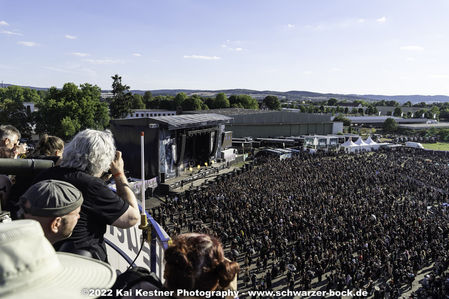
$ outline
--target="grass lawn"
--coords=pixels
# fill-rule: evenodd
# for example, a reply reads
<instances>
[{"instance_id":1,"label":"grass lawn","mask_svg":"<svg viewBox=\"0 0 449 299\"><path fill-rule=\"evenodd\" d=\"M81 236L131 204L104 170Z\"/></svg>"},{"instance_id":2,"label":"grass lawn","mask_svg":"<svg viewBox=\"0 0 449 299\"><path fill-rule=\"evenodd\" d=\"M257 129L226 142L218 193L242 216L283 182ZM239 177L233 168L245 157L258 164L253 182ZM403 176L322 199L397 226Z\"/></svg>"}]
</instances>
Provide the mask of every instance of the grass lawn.
<instances>
[{"instance_id":1,"label":"grass lawn","mask_svg":"<svg viewBox=\"0 0 449 299\"><path fill-rule=\"evenodd\" d=\"M379 142L383 142L381 143L386 142L391 142L394 140L391 138L382 138L384 137L380 138Z\"/></svg>"},{"instance_id":2,"label":"grass lawn","mask_svg":"<svg viewBox=\"0 0 449 299\"><path fill-rule=\"evenodd\" d=\"M438 150L445 151L449 151L449 143L438 142L436 143L421 143L425 149Z\"/></svg>"}]
</instances>

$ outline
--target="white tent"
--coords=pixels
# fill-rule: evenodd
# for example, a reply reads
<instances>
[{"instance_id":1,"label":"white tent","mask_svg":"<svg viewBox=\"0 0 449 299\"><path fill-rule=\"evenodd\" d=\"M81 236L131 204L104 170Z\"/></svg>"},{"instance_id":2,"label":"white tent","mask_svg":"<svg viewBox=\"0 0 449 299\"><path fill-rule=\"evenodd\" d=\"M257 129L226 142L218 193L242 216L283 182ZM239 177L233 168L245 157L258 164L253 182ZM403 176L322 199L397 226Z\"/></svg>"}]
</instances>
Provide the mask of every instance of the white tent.
<instances>
[{"instance_id":1,"label":"white tent","mask_svg":"<svg viewBox=\"0 0 449 299\"><path fill-rule=\"evenodd\" d=\"M356 144L350 139L347 140L347 141L340 145L342 146L345 152L354 152L359 149L360 149L360 146Z\"/></svg>"},{"instance_id":2,"label":"white tent","mask_svg":"<svg viewBox=\"0 0 449 299\"><path fill-rule=\"evenodd\" d=\"M372 148L371 145L368 144L363 141L361 137L359 137L355 143L355 144L359 146L359 150L362 151L371 151Z\"/></svg>"},{"instance_id":3,"label":"white tent","mask_svg":"<svg viewBox=\"0 0 449 299\"><path fill-rule=\"evenodd\" d=\"M356 145L363 146L367 145L362 139L360 136L355 143Z\"/></svg>"},{"instance_id":4,"label":"white tent","mask_svg":"<svg viewBox=\"0 0 449 299\"><path fill-rule=\"evenodd\" d=\"M376 143L374 140L373 141L370 135L364 142L367 144L372 145L377 145L377 141Z\"/></svg>"},{"instance_id":5,"label":"white tent","mask_svg":"<svg viewBox=\"0 0 449 299\"><path fill-rule=\"evenodd\" d=\"M377 150L380 146L381 144L378 143L373 140L372 139L370 135L366 140L365 143L370 146L372 150Z\"/></svg>"}]
</instances>

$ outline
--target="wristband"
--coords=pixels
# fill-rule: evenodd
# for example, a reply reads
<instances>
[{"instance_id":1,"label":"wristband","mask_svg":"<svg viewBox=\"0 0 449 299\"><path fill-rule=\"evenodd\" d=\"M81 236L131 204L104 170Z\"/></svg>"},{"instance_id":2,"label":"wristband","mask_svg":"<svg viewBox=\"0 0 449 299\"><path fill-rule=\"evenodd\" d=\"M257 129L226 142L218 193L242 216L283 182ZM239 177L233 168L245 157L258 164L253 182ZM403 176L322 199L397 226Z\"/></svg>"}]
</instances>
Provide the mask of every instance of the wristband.
<instances>
[{"instance_id":1,"label":"wristband","mask_svg":"<svg viewBox=\"0 0 449 299\"><path fill-rule=\"evenodd\" d=\"M113 174L114 179L115 178L119 176L123 174L121 172L117 172L119 173Z\"/></svg>"}]
</instances>

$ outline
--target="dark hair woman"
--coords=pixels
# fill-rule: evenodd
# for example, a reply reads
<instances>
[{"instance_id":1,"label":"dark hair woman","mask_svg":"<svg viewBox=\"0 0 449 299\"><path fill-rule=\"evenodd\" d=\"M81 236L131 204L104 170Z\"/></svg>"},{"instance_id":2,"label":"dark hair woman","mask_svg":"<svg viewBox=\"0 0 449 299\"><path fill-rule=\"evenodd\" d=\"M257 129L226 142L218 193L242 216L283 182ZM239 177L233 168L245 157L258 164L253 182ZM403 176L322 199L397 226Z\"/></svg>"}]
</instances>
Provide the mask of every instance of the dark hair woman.
<instances>
[{"instance_id":1,"label":"dark hair woman","mask_svg":"<svg viewBox=\"0 0 449 299\"><path fill-rule=\"evenodd\" d=\"M171 290L179 289L190 290L199 290L208 291L227 288L234 281L239 270L239 266L237 262L232 262L225 258L221 243L214 237L205 234L193 233L178 235L173 239L171 244L164 254L165 264L165 270L164 275L166 287Z\"/></svg>"}]
</instances>

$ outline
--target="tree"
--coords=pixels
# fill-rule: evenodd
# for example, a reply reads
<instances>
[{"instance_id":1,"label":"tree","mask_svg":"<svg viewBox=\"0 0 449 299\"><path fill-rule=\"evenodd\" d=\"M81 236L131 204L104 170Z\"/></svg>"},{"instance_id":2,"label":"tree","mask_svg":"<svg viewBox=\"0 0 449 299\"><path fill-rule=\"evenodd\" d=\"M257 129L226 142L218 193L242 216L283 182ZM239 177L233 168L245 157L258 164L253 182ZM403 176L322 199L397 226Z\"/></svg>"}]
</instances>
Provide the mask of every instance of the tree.
<instances>
[{"instance_id":1,"label":"tree","mask_svg":"<svg viewBox=\"0 0 449 299\"><path fill-rule=\"evenodd\" d=\"M98 86L93 86L89 84L82 84L79 89L74 83L66 83L60 91L57 87L52 87L48 90L47 95L44 99L40 99L36 104L38 110L35 114L36 126L36 133L46 133L58 136L64 139L70 139L77 131L89 128L102 130L109 125L109 115L107 103L100 102L101 90Z\"/></svg>"},{"instance_id":2,"label":"tree","mask_svg":"<svg viewBox=\"0 0 449 299\"><path fill-rule=\"evenodd\" d=\"M199 96L197 95L193 95L189 97L182 103L182 107L184 111L201 110L203 102Z\"/></svg>"},{"instance_id":3,"label":"tree","mask_svg":"<svg viewBox=\"0 0 449 299\"><path fill-rule=\"evenodd\" d=\"M133 99L131 108L134 109L145 109L146 106L143 101L143 97L139 94L133 94Z\"/></svg>"},{"instance_id":4,"label":"tree","mask_svg":"<svg viewBox=\"0 0 449 299\"><path fill-rule=\"evenodd\" d=\"M182 107L183 102L187 99L187 95L183 92L181 92L176 95L174 99L174 105L176 110L178 107Z\"/></svg>"},{"instance_id":5,"label":"tree","mask_svg":"<svg viewBox=\"0 0 449 299\"><path fill-rule=\"evenodd\" d=\"M383 125L383 128L384 132L389 133L393 133L397 131L398 127L397 122L392 118L388 118L384 121Z\"/></svg>"},{"instance_id":6,"label":"tree","mask_svg":"<svg viewBox=\"0 0 449 299\"><path fill-rule=\"evenodd\" d=\"M377 110L376 106L372 105L369 105L365 111L366 114L369 115L374 115L372 114L376 115L378 114L378 110Z\"/></svg>"},{"instance_id":7,"label":"tree","mask_svg":"<svg viewBox=\"0 0 449 299\"><path fill-rule=\"evenodd\" d=\"M430 113L429 118L430 118L434 119L433 118L437 119L439 118L440 110L437 106L432 106L431 110L430 108Z\"/></svg>"},{"instance_id":8,"label":"tree","mask_svg":"<svg viewBox=\"0 0 449 299\"><path fill-rule=\"evenodd\" d=\"M159 103L159 107L160 109L169 110L176 110L175 103L173 97L167 96L162 99L161 99Z\"/></svg>"},{"instance_id":9,"label":"tree","mask_svg":"<svg viewBox=\"0 0 449 299\"><path fill-rule=\"evenodd\" d=\"M280 103L279 99L275 96L271 95L267 96L263 99L263 104L268 108L271 110L279 110L280 108Z\"/></svg>"},{"instance_id":10,"label":"tree","mask_svg":"<svg viewBox=\"0 0 449 299\"><path fill-rule=\"evenodd\" d=\"M153 97L151 91L145 91L144 95L143 96L143 101L144 103L146 108L149 109L150 107L149 108L149 104L153 99Z\"/></svg>"},{"instance_id":11,"label":"tree","mask_svg":"<svg viewBox=\"0 0 449 299\"><path fill-rule=\"evenodd\" d=\"M111 98L109 107L112 118L123 118L130 114L133 101L133 97L129 90L129 86L122 84L122 78L117 74L111 77L113 79L112 88L113 97Z\"/></svg>"},{"instance_id":12,"label":"tree","mask_svg":"<svg viewBox=\"0 0 449 299\"><path fill-rule=\"evenodd\" d=\"M230 95L229 100L231 107L236 108L255 109L259 109L258 103L257 100L248 95Z\"/></svg>"},{"instance_id":13,"label":"tree","mask_svg":"<svg viewBox=\"0 0 449 299\"><path fill-rule=\"evenodd\" d=\"M9 86L5 88L0 88L0 124L9 124L15 126L21 133L25 137L31 137L33 121L33 117L30 110L25 107L24 102L38 102L40 98L39 94L35 90L16 86Z\"/></svg>"},{"instance_id":14,"label":"tree","mask_svg":"<svg viewBox=\"0 0 449 299\"><path fill-rule=\"evenodd\" d=\"M319 107L319 111L322 113L326 112L325 111L325 109L324 105L320 105Z\"/></svg>"},{"instance_id":15,"label":"tree","mask_svg":"<svg viewBox=\"0 0 449 299\"><path fill-rule=\"evenodd\" d=\"M398 102L393 100L389 100L391 101L387 101L385 102L386 106L392 106L396 107L400 106Z\"/></svg>"},{"instance_id":16,"label":"tree","mask_svg":"<svg viewBox=\"0 0 449 299\"><path fill-rule=\"evenodd\" d=\"M417 103L412 106L415 107L419 107L423 108L427 107L427 104L424 102L419 102L421 103Z\"/></svg>"},{"instance_id":17,"label":"tree","mask_svg":"<svg viewBox=\"0 0 449 299\"><path fill-rule=\"evenodd\" d=\"M330 98L327 102L327 105L330 106L336 106L338 102L338 100L334 98Z\"/></svg>"},{"instance_id":18,"label":"tree","mask_svg":"<svg viewBox=\"0 0 449 299\"><path fill-rule=\"evenodd\" d=\"M385 100L383 100L375 102L375 106L386 106L386 104Z\"/></svg>"},{"instance_id":19,"label":"tree","mask_svg":"<svg viewBox=\"0 0 449 299\"><path fill-rule=\"evenodd\" d=\"M350 126L351 124L351 120L341 115L338 115L334 117L333 121L336 122L343 122L343 125L346 126Z\"/></svg>"},{"instance_id":20,"label":"tree","mask_svg":"<svg viewBox=\"0 0 449 299\"><path fill-rule=\"evenodd\" d=\"M393 115L397 117L401 117L402 111L400 107L396 107L394 110Z\"/></svg>"},{"instance_id":21,"label":"tree","mask_svg":"<svg viewBox=\"0 0 449 299\"><path fill-rule=\"evenodd\" d=\"M224 108L229 108L230 106L230 101L229 101L224 93L218 93L215 98L214 105L214 107L210 107L209 105L209 108L213 108L217 109Z\"/></svg>"},{"instance_id":22,"label":"tree","mask_svg":"<svg viewBox=\"0 0 449 299\"><path fill-rule=\"evenodd\" d=\"M445 119L445 120L449 119L449 108L442 108L441 110L440 108L440 113L439 115L440 119Z\"/></svg>"},{"instance_id":23,"label":"tree","mask_svg":"<svg viewBox=\"0 0 449 299\"><path fill-rule=\"evenodd\" d=\"M408 101L404 103L403 106L406 107L412 107L412 105L411 101Z\"/></svg>"}]
</instances>

